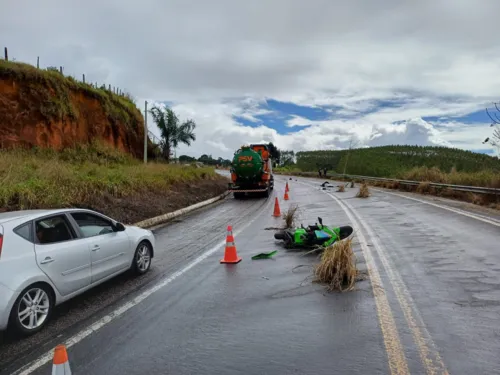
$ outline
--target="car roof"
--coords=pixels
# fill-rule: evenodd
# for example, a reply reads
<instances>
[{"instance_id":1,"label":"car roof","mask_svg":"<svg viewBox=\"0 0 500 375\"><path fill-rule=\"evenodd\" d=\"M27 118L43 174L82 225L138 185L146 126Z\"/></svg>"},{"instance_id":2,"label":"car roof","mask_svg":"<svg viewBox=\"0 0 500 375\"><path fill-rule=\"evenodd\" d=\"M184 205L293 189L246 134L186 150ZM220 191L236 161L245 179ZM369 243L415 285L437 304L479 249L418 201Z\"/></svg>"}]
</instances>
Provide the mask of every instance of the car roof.
<instances>
[{"instance_id":1,"label":"car roof","mask_svg":"<svg viewBox=\"0 0 500 375\"><path fill-rule=\"evenodd\" d=\"M4 212L0 213L0 224L13 220L22 219L26 219L31 220L48 215L67 212L76 211L83 211L81 210L90 211L86 209L70 208L66 208L64 209L43 209L27 210L23 210Z\"/></svg>"}]
</instances>

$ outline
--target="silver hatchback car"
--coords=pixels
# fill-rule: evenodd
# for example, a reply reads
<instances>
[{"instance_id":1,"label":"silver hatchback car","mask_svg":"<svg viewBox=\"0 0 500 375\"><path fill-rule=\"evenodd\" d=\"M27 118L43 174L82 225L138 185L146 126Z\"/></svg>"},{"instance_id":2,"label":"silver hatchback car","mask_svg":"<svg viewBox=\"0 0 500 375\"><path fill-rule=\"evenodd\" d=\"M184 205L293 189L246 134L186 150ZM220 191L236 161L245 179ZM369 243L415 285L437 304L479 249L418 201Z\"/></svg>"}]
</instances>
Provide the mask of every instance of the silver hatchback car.
<instances>
[{"instance_id":1,"label":"silver hatchback car","mask_svg":"<svg viewBox=\"0 0 500 375\"><path fill-rule=\"evenodd\" d=\"M10 327L23 334L32 334L42 329L50 317L53 307L119 274L131 269L140 275L148 272L154 255L155 239L152 231L132 226L126 226L112 219L94 211L81 209L60 209L58 210L39 210L19 211L0 213L0 331Z\"/></svg>"}]
</instances>

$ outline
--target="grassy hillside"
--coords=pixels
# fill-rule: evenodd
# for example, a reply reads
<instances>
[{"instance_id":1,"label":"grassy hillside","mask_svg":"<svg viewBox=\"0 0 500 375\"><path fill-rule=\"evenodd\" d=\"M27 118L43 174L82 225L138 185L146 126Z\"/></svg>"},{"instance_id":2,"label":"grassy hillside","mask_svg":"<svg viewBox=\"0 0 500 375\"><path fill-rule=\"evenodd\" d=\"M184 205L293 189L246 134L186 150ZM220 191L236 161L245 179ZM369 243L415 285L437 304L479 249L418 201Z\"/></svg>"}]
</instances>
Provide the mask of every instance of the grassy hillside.
<instances>
[{"instance_id":1,"label":"grassy hillside","mask_svg":"<svg viewBox=\"0 0 500 375\"><path fill-rule=\"evenodd\" d=\"M463 150L443 147L394 146L377 147L348 150L297 152L297 164L293 167L300 171L316 171L321 167L328 167L330 172L343 173L347 161L346 173L350 174L380 177L410 179L414 180L488 186L500 184L500 160L486 155Z\"/></svg>"},{"instance_id":2,"label":"grassy hillside","mask_svg":"<svg viewBox=\"0 0 500 375\"><path fill-rule=\"evenodd\" d=\"M153 163L145 165L128 155L102 145L93 145L57 152L47 149L19 150L0 150L0 206L6 210L61 207L87 207L106 213L126 222L134 222L175 210L222 193L227 189L227 181L215 173L214 168L201 168Z\"/></svg>"}]
</instances>

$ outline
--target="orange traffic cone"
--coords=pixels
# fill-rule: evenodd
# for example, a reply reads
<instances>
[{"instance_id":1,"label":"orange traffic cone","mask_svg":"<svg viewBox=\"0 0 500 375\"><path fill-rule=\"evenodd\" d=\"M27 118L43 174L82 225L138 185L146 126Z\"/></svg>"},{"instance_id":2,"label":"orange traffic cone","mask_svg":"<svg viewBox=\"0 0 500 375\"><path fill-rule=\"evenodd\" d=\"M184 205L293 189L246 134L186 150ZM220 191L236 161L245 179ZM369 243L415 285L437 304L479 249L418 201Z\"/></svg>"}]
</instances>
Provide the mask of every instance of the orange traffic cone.
<instances>
[{"instance_id":1,"label":"orange traffic cone","mask_svg":"<svg viewBox=\"0 0 500 375\"><path fill-rule=\"evenodd\" d=\"M220 260L220 264L225 263L234 264L238 263L242 260L239 256L238 258L236 247L234 243L234 238L232 232L232 226L228 226L227 231L226 243L225 252L224 258Z\"/></svg>"},{"instance_id":2,"label":"orange traffic cone","mask_svg":"<svg viewBox=\"0 0 500 375\"><path fill-rule=\"evenodd\" d=\"M289 189L288 182L286 182L286 184L285 191L287 192L291 191Z\"/></svg>"},{"instance_id":3,"label":"orange traffic cone","mask_svg":"<svg viewBox=\"0 0 500 375\"><path fill-rule=\"evenodd\" d=\"M275 200L274 211L273 216L276 217L281 217L281 213L278 199L276 196Z\"/></svg>"},{"instance_id":4,"label":"orange traffic cone","mask_svg":"<svg viewBox=\"0 0 500 375\"><path fill-rule=\"evenodd\" d=\"M285 200L289 200L288 192L285 190L284 199Z\"/></svg>"},{"instance_id":5,"label":"orange traffic cone","mask_svg":"<svg viewBox=\"0 0 500 375\"><path fill-rule=\"evenodd\" d=\"M71 371L70 367L67 353L65 345L58 345L55 349L53 359L52 375L71 375Z\"/></svg>"}]
</instances>

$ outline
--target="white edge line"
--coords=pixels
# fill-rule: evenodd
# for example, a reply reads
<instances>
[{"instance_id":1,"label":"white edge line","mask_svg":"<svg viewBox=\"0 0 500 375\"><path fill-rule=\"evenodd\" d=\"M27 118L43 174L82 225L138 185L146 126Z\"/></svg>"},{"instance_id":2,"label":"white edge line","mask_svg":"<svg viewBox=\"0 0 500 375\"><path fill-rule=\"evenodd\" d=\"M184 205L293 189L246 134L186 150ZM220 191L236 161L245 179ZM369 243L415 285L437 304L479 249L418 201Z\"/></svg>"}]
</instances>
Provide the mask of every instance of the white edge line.
<instances>
[{"instance_id":1,"label":"white edge line","mask_svg":"<svg viewBox=\"0 0 500 375\"><path fill-rule=\"evenodd\" d=\"M377 189L372 189L374 190L383 193L389 194L403 198L416 201L422 203L440 208L446 210L465 216L494 225L500 227L500 222L498 221L474 214L458 209L441 205L416 198L410 197L400 194Z\"/></svg>"},{"instance_id":2,"label":"white edge line","mask_svg":"<svg viewBox=\"0 0 500 375\"><path fill-rule=\"evenodd\" d=\"M146 290L136 297L95 322L68 339L63 344L68 348L70 348L101 328L126 312L160 289L166 286L214 253L225 244L225 240L222 241L201 255L188 265L152 287ZM51 361L53 357L53 350L50 350L35 360L15 371L12 375L26 375L30 374L34 371ZM272 201L270 198L267 203L262 208L261 212L239 229L234 232L235 236L243 231L259 218Z\"/></svg>"}]
</instances>

